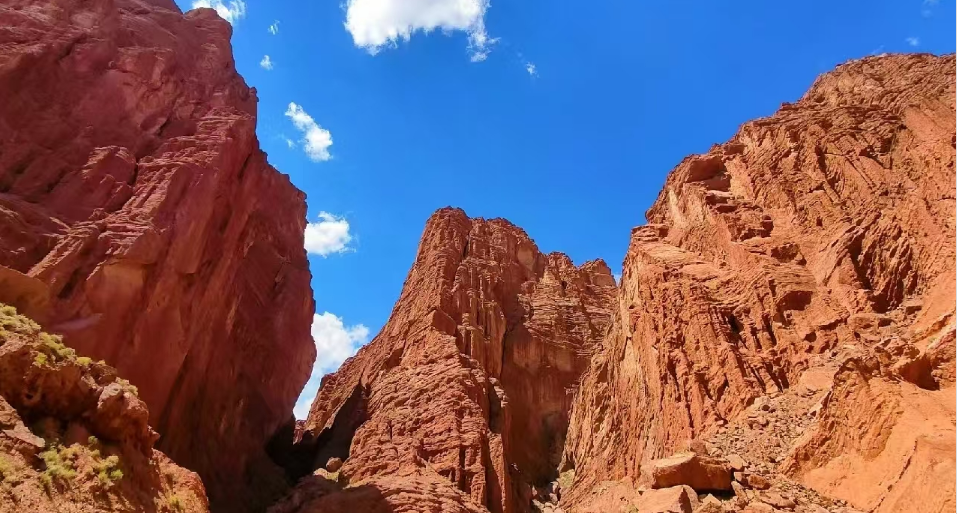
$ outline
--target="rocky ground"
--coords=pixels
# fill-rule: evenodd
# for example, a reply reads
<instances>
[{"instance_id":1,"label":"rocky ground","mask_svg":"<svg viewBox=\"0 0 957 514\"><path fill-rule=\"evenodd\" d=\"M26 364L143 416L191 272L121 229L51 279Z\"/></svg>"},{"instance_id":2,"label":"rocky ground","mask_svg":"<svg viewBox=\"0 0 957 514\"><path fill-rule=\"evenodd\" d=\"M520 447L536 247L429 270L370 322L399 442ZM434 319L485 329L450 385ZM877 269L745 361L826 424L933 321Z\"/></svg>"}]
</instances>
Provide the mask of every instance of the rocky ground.
<instances>
[{"instance_id":1,"label":"rocky ground","mask_svg":"<svg viewBox=\"0 0 957 514\"><path fill-rule=\"evenodd\" d=\"M209 511L205 490L198 475L176 465L153 447L158 435L148 426L148 409L138 397L136 387L116 375L116 370L103 363L78 355L57 336L41 331L39 326L8 305L0 304L0 511L17 512L141 511L188 512Z\"/></svg>"}]
</instances>

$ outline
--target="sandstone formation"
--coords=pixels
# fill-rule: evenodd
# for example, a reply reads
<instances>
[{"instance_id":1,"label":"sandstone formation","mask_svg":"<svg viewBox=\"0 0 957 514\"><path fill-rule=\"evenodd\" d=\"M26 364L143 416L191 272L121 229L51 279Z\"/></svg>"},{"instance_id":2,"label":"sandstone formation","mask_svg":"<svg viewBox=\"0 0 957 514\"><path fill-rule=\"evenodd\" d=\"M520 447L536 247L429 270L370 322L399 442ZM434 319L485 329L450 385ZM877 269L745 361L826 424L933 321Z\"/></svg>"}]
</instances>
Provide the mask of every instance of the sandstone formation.
<instances>
[{"instance_id":1,"label":"sandstone formation","mask_svg":"<svg viewBox=\"0 0 957 514\"><path fill-rule=\"evenodd\" d=\"M649 224L633 229L619 288L601 260L575 266L565 254L542 254L526 233L503 219L470 219L460 209L440 209L429 220L400 298L380 335L323 382L305 423L289 418L316 355L309 332L313 309L304 244L305 196L268 164L256 138L256 94L234 70L229 25L208 8L182 14L171 0L4 0L0 13L0 299L66 337L52 336L8 305L0 305L0 510L207 510L206 490L215 509L291 511L877 511L953 511L955 507L955 245L955 56L895 55L854 60L819 78L803 98L769 117L746 123L731 141L679 163L646 216Z\"/></svg>"},{"instance_id":2,"label":"sandstone formation","mask_svg":"<svg viewBox=\"0 0 957 514\"><path fill-rule=\"evenodd\" d=\"M648 224L633 230L610 330L584 377L571 416L564 456L562 508L587 509L612 482L638 488L642 471L695 438L708 454L740 459L727 509L925 511L953 511L955 474L954 351L955 311L955 56L895 55L854 60L819 78L799 103L785 104L774 116L746 123L731 141L683 161L669 176L662 192L647 214Z\"/></svg>"},{"instance_id":3,"label":"sandstone formation","mask_svg":"<svg viewBox=\"0 0 957 514\"><path fill-rule=\"evenodd\" d=\"M208 504L202 482L196 474L177 466L152 446L159 436L148 424L149 413L136 388L117 376L113 368L85 357L78 357L74 350L63 345L60 338L41 331L35 322L17 313L13 307L0 304L0 510L7 512L80 511L208 511Z\"/></svg>"},{"instance_id":4,"label":"sandstone formation","mask_svg":"<svg viewBox=\"0 0 957 514\"><path fill-rule=\"evenodd\" d=\"M178 463L201 474L215 507L224 509L263 508L271 487L284 488L284 481L262 451L267 441L290 414L297 396L308 377L315 354L309 331L313 309L303 237L305 222L304 195L266 162L255 135L257 96L235 71L230 44L231 26L207 8L182 14L171 0L61 0L45 2L7 0L0 4L0 233L0 297L57 332L82 354L109 361L138 388L151 413L150 423L163 434L157 446Z\"/></svg>"},{"instance_id":5,"label":"sandstone formation","mask_svg":"<svg viewBox=\"0 0 957 514\"><path fill-rule=\"evenodd\" d=\"M414 264L391 317L377 337L333 374L326 376L306 422L299 449L310 457L303 473L319 468L334 456L345 460L332 488L323 477L326 469L306 478L276 510L337 510L354 498L386 496L389 510L464 510L521 511L529 508L534 486L541 486L555 478L574 390L610 320L610 309L617 288L608 266L597 260L576 267L565 254L543 254L522 230L504 220L469 219L461 209L441 209L428 220ZM358 503L345 510L364 509L370 503Z\"/></svg>"}]
</instances>

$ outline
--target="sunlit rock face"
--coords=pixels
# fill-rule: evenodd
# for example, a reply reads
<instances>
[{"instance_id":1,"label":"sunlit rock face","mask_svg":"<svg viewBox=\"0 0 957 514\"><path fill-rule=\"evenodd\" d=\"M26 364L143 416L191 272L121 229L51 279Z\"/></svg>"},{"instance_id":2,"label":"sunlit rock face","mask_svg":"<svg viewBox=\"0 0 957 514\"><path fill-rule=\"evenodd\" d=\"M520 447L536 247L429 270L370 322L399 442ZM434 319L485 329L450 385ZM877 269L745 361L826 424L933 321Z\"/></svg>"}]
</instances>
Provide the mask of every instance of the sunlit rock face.
<instances>
[{"instance_id":1,"label":"sunlit rock face","mask_svg":"<svg viewBox=\"0 0 957 514\"><path fill-rule=\"evenodd\" d=\"M461 209L440 209L428 220L415 261L389 321L377 337L333 374L325 378L306 422L300 445L308 449L313 469L323 466L331 456L346 460L340 473L352 482L387 477L450 485L425 492L434 500L464 493L471 503L455 502L462 508L485 508L495 511L527 509L533 486L555 479L572 400L579 379L607 327L616 289L610 269L602 260L575 266L567 256L557 253L544 255L522 229L504 220L470 219ZM285 509L323 508L322 488L306 483L301 495L311 500L284 504ZM343 501L342 495L329 495L329 501Z\"/></svg>"},{"instance_id":2,"label":"sunlit rock face","mask_svg":"<svg viewBox=\"0 0 957 514\"><path fill-rule=\"evenodd\" d=\"M563 470L574 474L574 486L563 495L562 506L574 510L599 495L602 481L637 481L645 463L674 453L691 438L712 441L716 451L739 451L775 476L792 480L862 510L953 510L954 494L955 64L954 56L924 55L873 57L847 63L820 77L798 103L783 105L773 116L745 123L734 138L704 155L688 157L673 171L647 216L649 224L633 230L610 332L585 375L574 406L566 444Z\"/></svg>"}]
</instances>

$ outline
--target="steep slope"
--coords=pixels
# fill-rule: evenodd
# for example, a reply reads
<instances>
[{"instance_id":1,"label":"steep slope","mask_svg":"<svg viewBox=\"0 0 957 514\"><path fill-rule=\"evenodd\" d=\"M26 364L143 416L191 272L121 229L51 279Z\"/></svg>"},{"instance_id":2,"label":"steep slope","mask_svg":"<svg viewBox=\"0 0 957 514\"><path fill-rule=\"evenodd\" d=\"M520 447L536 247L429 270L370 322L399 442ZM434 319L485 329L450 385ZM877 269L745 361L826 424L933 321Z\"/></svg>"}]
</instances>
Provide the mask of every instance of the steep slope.
<instances>
[{"instance_id":1,"label":"steep slope","mask_svg":"<svg viewBox=\"0 0 957 514\"><path fill-rule=\"evenodd\" d=\"M41 331L35 322L17 313L13 307L0 304L0 464L0 510L36 512L121 511L208 511L206 493L197 475L174 464L152 446L158 436L147 424L149 414L145 405L137 396L136 388L117 376L115 370L101 362L79 356L56 336Z\"/></svg>"},{"instance_id":2,"label":"steep slope","mask_svg":"<svg viewBox=\"0 0 957 514\"><path fill-rule=\"evenodd\" d=\"M157 446L178 463L200 473L216 509L260 508L284 481L269 462L262 448L288 416L316 357L309 330L313 309L303 237L305 222L304 195L267 163L255 136L257 95L235 71L230 44L231 26L207 8L183 15L171 0L61 0L42 2L6 0L0 4L0 170L0 300L10 303L65 337L80 353L110 362L137 386L151 413L150 421L163 435Z\"/></svg>"},{"instance_id":3,"label":"steep slope","mask_svg":"<svg viewBox=\"0 0 957 514\"><path fill-rule=\"evenodd\" d=\"M332 457L346 461L337 475L338 487L321 474L309 477L276 510L358 509L371 503L348 503L353 498L374 497L388 510L420 510L431 504L450 510L527 510L532 496L532 485L544 485L556 476L573 391L608 323L615 284L608 267L599 260L576 267L564 254L542 254L523 231L504 220L469 219L460 209L441 209L427 223L414 264L389 321L377 337L333 374L325 377L304 428L300 449L309 459L303 473L324 465Z\"/></svg>"},{"instance_id":4,"label":"steep slope","mask_svg":"<svg viewBox=\"0 0 957 514\"><path fill-rule=\"evenodd\" d=\"M574 406L566 443L563 478L573 484L561 499L564 509L584 509L603 495L610 480L634 489L651 460L674 454L693 439L703 440L705 450L726 456L734 453L771 479L771 492L740 491L735 508L808 508L795 493L802 485L860 510L953 510L955 473L954 363L955 199L955 56L895 55L854 60L819 78L799 103L785 104L774 116L746 123L732 140L704 154L687 158L673 171L647 217L649 224L633 231L611 329L585 375ZM753 478L758 490L769 485Z\"/></svg>"}]
</instances>

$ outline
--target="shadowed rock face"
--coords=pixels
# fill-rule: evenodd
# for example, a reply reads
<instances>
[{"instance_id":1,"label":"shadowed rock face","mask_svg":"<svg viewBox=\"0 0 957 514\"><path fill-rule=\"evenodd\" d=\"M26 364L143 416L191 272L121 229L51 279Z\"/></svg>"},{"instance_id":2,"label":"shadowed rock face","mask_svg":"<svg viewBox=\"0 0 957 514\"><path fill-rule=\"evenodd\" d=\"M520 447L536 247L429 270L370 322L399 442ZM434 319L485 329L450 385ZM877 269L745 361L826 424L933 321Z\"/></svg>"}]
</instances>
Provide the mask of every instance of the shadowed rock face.
<instances>
[{"instance_id":1,"label":"shadowed rock face","mask_svg":"<svg viewBox=\"0 0 957 514\"><path fill-rule=\"evenodd\" d=\"M611 330L582 381L567 436L564 470L574 472L574 484L561 501L572 510L601 494L596 488L603 481L636 479L645 463L672 454L689 438L709 439L764 457L774 476L789 477L860 510L953 510L954 472L955 67L954 56L907 55L868 58L847 63L820 78L797 104L785 104L774 116L746 123L731 141L680 163L647 214L648 224L633 231ZM761 419L762 430L747 433L748 445L726 438L725 424L736 431L745 408L766 395L788 410L805 398L819 399L817 410L794 412L790 422ZM771 440L782 443L771 452L757 446Z\"/></svg>"},{"instance_id":2,"label":"shadowed rock face","mask_svg":"<svg viewBox=\"0 0 957 514\"><path fill-rule=\"evenodd\" d=\"M150 422L163 436L157 446L178 463L199 472L207 485L214 509L259 508L284 481L264 456L265 442L288 417L316 354L308 332L313 309L303 237L305 222L304 195L267 163L255 137L256 95L235 71L229 40L232 28L211 10L201 9L182 15L171 0L7 1L0 5L0 263L0 301L11 303L59 334L80 353L110 362L137 387L150 409Z\"/></svg>"},{"instance_id":3,"label":"shadowed rock face","mask_svg":"<svg viewBox=\"0 0 957 514\"><path fill-rule=\"evenodd\" d=\"M427 223L414 264L388 323L376 338L335 373L326 377L310 412L300 446L311 448L315 470L333 456L346 460L340 473L351 482L407 476L410 482L450 484L470 498L471 503L494 511L527 509L533 484L553 480L561 453L571 400L579 377L606 328L616 287L609 268L599 260L576 267L564 254L542 254L522 230L503 220L469 219L461 209L441 209ZM317 487L308 502L308 479L297 492L301 501L284 504L284 508L324 508ZM431 488L440 496L445 489Z\"/></svg>"}]
</instances>

